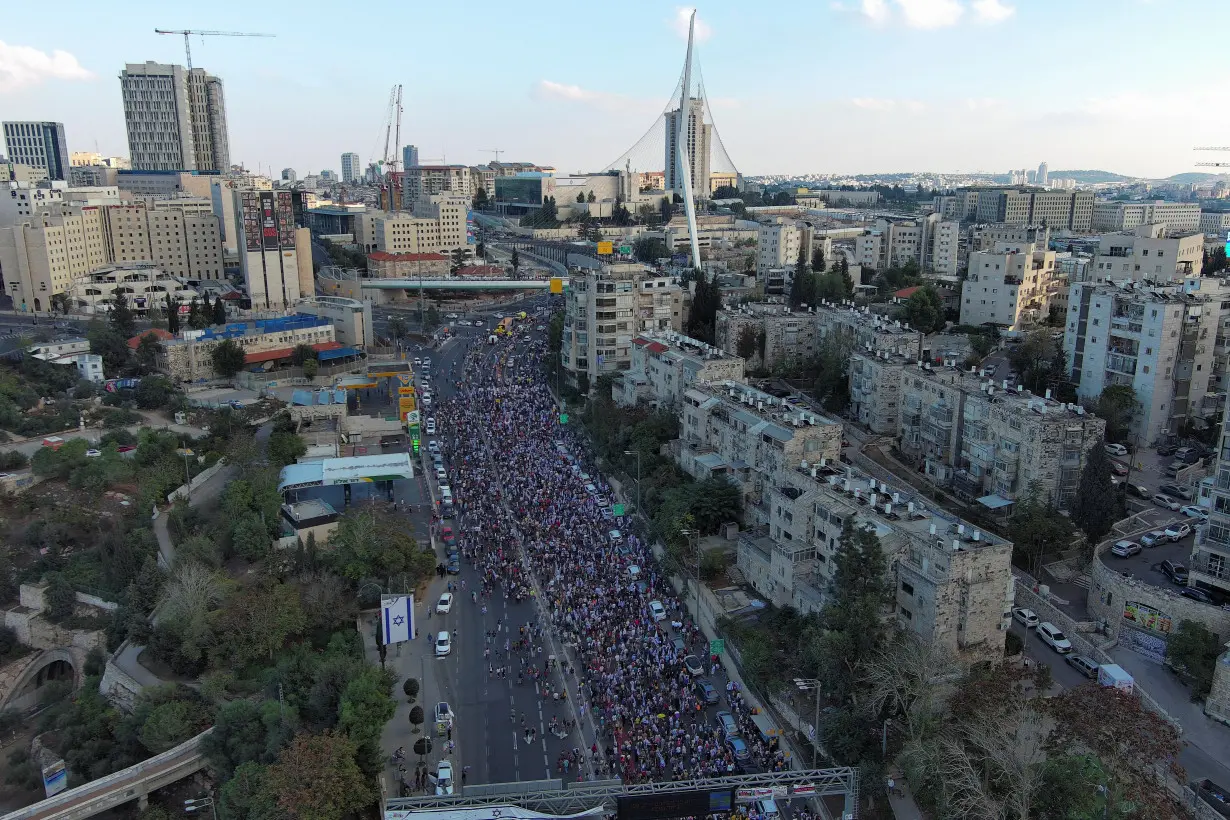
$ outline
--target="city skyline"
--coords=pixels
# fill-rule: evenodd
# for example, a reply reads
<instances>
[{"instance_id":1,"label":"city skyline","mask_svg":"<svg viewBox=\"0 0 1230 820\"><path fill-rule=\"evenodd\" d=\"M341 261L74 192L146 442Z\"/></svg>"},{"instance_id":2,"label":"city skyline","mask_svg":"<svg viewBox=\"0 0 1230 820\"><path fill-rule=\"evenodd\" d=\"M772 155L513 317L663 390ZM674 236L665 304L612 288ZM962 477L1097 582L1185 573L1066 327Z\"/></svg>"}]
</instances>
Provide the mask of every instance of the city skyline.
<instances>
[{"instance_id":1,"label":"city skyline","mask_svg":"<svg viewBox=\"0 0 1230 820\"><path fill-rule=\"evenodd\" d=\"M1216 52L1191 46L1191 22L1213 32L1230 22L1230 8L1213 0L1091 2L1075 7L1053 0L848 0L758 16L731 2L699 6L697 58L722 141L745 175L922 171L1006 173L1047 159L1052 169L1094 168L1137 176L1160 177L1197 169L1193 145L1226 144L1230 113L1216 106ZM376 159L383 149L388 87L415 74L402 49L355 44L356 59L347 58L344 44L322 59L318 25L328 8L311 2L296 16L223 0L187 22L141 0L133 18L151 22L147 33L108 19L87 31L50 30L28 6L13 10L0 45L0 115L6 120L64 121L70 151L96 150L105 155L128 155L118 74L128 62L184 63L183 39L155 35L153 24L272 32L275 39L193 38L193 63L226 82L232 161L270 173L292 166L301 176L336 167L343 150ZM452 61L450 38L423 38L414 63L451 66L431 83L407 84L402 142L419 146L423 159L478 165L494 159L537 162L570 172L603 168L638 139L665 107L682 64L687 8L640 0L624 8L620 24L636 20L636 38L621 38L598 10L547 2L532 16L487 2L415 10L416 27L443 32L462 28L491 57ZM359 16L395 21L400 9L388 3L368 3ZM1094 56L1072 32L1092 33L1116 46ZM1016 44L1026 62L1008 60L1005 44ZM525 44L509 64L510 44Z\"/></svg>"}]
</instances>

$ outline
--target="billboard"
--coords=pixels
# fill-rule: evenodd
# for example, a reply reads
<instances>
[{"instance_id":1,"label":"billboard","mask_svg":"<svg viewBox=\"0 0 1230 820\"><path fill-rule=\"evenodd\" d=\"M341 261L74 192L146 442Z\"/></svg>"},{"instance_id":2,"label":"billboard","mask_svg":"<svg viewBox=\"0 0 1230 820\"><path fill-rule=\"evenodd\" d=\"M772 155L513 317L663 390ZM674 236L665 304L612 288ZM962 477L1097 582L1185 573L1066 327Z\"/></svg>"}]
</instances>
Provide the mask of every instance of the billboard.
<instances>
[{"instance_id":1,"label":"billboard","mask_svg":"<svg viewBox=\"0 0 1230 820\"><path fill-rule=\"evenodd\" d=\"M256 191L244 191L240 194L246 251L260 251L262 246L261 241L260 206Z\"/></svg>"},{"instance_id":2,"label":"billboard","mask_svg":"<svg viewBox=\"0 0 1230 820\"><path fill-rule=\"evenodd\" d=\"M50 797L63 791L67 788L68 778L65 762L60 758L52 763L42 768L43 779L46 797Z\"/></svg>"},{"instance_id":3,"label":"billboard","mask_svg":"<svg viewBox=\"0 0 1230 820\"><path fill-rule=\"evenodd\" d=\"M467 244L472 245L476 244L477 239L473 211L467 209L466 224L466 230Z\"/></svg>"},{"instance_id":4,"label":"billboard","mask_svg":"<svg viewBox=\"0 0 1230 820\"><path fill-rule=\"evenodd\" d=\"M259 196L259 212L261 239L261 247L265 249L279 249L279 238L276 220L276 201L273 191L260 191Z\"/></svg>"},{"instance_id":5,"label":"billboard","mask_svg":"<svg viewBox=\"0 0 1230 820\"><path fill-rule=\"evenodd\" d=\"M277 203L277 210L278 236L281 247L286 248L294 247L295 241L294 234L295 228L291 193L287 191L280 191L276 193Z\"/></svg>"},{"instance_id":6,"label":"billboard","mask_svg":"<svg viewBox=\"0 0 1230 820\"><path fill-rule=\"evenodd\" d=\"M637 795L623 795L616 798L617 816L620 820L656 820L730 812L733 807L733 789L727 788L714 790L698 790L681 792Z\"/></svg>"}]
</instances>

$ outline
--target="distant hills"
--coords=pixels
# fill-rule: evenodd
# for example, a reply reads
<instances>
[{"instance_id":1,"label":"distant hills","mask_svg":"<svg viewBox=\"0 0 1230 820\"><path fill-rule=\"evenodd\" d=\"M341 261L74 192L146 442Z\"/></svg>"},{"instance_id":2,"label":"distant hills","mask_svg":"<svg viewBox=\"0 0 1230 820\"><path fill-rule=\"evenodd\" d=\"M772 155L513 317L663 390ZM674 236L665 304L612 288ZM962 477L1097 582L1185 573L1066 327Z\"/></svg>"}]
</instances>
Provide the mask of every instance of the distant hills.
<instances>
[{"instance_id":1,"label":"distant hills","mask_svg":"<svg viewBox=\"0 0 1230 820\"><path fill-rule=\"evenodd\" d=\"M1186 172L1173 175L1167 178L1166 181L1179 184L1192 184L1199 183L1214 182L1226 176L1212 173L1202 172Z\"/></svg>"},{"instance_id":2,"label":"distant hills","mask_svg":"<svg viewBox=\"0 0 1230 820\"><path fill-rule=\"evenodd\" d=\"M1096 184L1122 182L1131 181L1132 177L1101 170L1058 170L1049 172L1049 177L1053 179L1057 178L1072 179L1081 184Z\"/></svg>"}]
</instances>

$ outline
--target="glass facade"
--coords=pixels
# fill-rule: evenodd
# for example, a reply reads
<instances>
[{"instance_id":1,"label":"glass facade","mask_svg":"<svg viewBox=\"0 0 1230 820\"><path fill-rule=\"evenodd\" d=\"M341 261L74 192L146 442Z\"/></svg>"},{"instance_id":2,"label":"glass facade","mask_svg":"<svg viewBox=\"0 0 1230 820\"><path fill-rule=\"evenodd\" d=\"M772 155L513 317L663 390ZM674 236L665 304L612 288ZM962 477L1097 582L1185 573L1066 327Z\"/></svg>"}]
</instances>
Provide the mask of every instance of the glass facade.
<instances>
[{"instance_id":1,"label":"glass facade","mask_svg":"<svg viewBox=\"0 0 1230 820\"><path fill-rule=\"evenodd\" d=\"M495 197L497 202L526 205L541 206L543 199L544 177L540 176L495 177Z\"/></svg>"}]
</instances>

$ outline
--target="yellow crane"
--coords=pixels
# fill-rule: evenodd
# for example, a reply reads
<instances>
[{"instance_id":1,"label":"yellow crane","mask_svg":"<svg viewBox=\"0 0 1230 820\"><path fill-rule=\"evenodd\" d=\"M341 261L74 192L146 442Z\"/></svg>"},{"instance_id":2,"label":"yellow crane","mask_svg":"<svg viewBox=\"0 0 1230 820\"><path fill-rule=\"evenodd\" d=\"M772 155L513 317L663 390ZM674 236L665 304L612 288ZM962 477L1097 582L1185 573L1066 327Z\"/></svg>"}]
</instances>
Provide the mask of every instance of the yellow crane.
<instances>
[{"instance_id":1,"label":"yellow crane","mask_svg":"<svg viewBox=\"0 0 1230 820\"><path fill-rule=\"evenodd\" d=\"M277 37L273 34L263 33L252 33L206 30L170 30L154 29L157 34L183 35L187 62L187 67L191 70L192 64L190 46L190 35L209 36L250 37Z\"/></svg>"}]
</instances>

